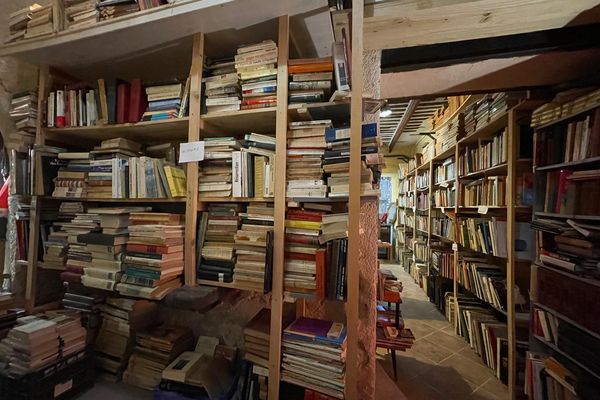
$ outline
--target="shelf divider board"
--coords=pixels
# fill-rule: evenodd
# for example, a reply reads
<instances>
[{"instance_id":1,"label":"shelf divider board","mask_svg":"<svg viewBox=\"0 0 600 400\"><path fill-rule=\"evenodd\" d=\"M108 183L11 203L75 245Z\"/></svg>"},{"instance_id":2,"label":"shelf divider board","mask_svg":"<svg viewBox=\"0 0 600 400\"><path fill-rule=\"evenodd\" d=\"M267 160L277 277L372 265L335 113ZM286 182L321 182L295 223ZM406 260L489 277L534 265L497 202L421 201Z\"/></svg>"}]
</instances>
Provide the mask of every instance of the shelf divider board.
<instances>
[{"instance_id":1,"label":"shelf divider board","mask_svg":"<svg viewBox=\"0 0 600 400\"><path fill-rule=\"evenodd\" d=\"M184 263L184 277L186 285L196 286L196 235L198 212L198 194L199 162L188 162L186 168L187 195L186 204ZM204 35L201 33L196 33L193 38L192 60L190 72L189 119L188 132L188 142L200 141L200 132L203 127L203 122L200 117L200 95L204 56Z\"/></svg>"},{"instance_id":2,"label":"shelf divider board","mask_svg":"<svg viewBox=\"0 0 600 400\"><path fill-rule=\"evenodd\" d=\"M359 396L358 384L360 360L358 356L359 348L359 310L360 292L359 288L361 235L360 230L361 195L361 149L363 114L362 106L363 86L363 28L364 0L354 0L352 6L352 30L351 44L352 48L351 95L351 119L350 124L351 130L349 168L348 231L347 280L347 302L346 306L347 330L347 350L345 383L345 400L358 400Z\"/></svg>"},{"instance_id":3,"label":"shelf divider board","mask_svg":"<svg viewBox=\"0 0 600 400\"><path fill-rule=\"evenodd\" d=\"M272 286L269 364L268 398L273 399L280 399L279 393L281 376L281 351L284 291L284 264L286 193L286 173L279 173L275 175L274 206L274 228ZM276 142L276 150L275 163L279 171L286 171L286 157L288 118L288 72L289 42L289 15L279 17L277 76Z\"/></svg>"},{"instance_id":4,"label":"shelf divider board","mask_svg":"<svg viewBox=\"0 0 600 400\"><path fill-rule=\"evenodd\" d=\"M458 210L460 194L459 193L459 177L458 162L460 154L460 147L457 142L455 145L454 161L455 165L454 192L454 227L455 233L454 237L453 250L454 258L453 263L454 271L453 282L454 304L454 327L458 326L458 285L459 263L459 252L458 247L459 231Z\"/></svg>"},{"instance_id":5,"label":"shelf divider board","mask_svg":"<svg viewBox=\"0 0 600 400\"><path fill-rule=\"evenodd\" d=\"M428 202L428 217L427 240L428 249L427 258L427 267L428 275L430 274L432 257L431 244L432 222L432 200L433 196L432 191L433 173L433 160L429 160L429 171L428 169L429 176L429 185L427 190Z\"/></svg>"},{"instance_id":6,"label":"shelf divider board","mask_svg":"<svg viewBox=\"0 0 600 400\"><path fill-rule=\"evenodd\" d=\"M515 270L515 258L514 254L515 248L515 243L514 239L516 231L515 226L515 222L516 214L515 210L516 190L516 175L517 173L516 162L519 152L519 128L517 111L511 109L508 114L508 133L507 144L508 150L507 169L507 192L508 194L507 209L507 309L508 313L507 318L508 340L509 345L508 352L508 377L509 399L516 399L516 379L517 371L516 356L517 358L516 347L515 310L514 304Z\"/></svg>"}]
</instances>

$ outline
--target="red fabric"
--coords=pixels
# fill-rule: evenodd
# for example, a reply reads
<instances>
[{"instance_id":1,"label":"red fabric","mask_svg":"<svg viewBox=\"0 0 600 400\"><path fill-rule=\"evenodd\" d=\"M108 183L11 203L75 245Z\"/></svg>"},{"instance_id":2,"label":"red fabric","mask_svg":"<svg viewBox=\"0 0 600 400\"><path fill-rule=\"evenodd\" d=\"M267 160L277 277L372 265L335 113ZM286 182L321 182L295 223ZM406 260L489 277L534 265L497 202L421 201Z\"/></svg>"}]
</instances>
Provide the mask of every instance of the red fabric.
<instances>
[{"instance_id":1,"label":"red fabric","mask_svg":"<svg viewBox=\"0 0 600 400\"><path fill-rule=\"evenodd\" d=\"M0 209L8 209L8 199L10 180L10 176L5 182L1 189L0 190Z\"/></svg>"}]
</instances>

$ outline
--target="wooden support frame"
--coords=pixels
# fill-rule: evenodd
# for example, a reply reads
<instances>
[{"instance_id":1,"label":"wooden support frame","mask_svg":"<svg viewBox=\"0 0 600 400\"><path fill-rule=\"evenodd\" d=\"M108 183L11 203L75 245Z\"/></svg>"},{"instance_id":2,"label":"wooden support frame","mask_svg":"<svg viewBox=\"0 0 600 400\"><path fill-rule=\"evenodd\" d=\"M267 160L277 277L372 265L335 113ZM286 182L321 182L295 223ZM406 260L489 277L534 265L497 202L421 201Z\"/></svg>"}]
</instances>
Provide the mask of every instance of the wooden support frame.
<instances>
[{"instance_id":1,"label":"wooden support frame","mask_svg":"<svg viewBox=\"0 0 600 400\"><path fill-rule=\"evenodd\" d=\"M276 136L276 147L275 166L280 172L275 175L273 267L271 306L271 315L269 365L268 398L273 399L280 399L279 394L281 374L281 353L282 325L284 294L284 257L285 235L286 191L286 157L288 118L288 74L289 40L289 16L279 17L278 50Z\"/></svg>"},{"instance_id":2,"label":"wooden support frame","mask_svg":"<svg viewBox=\"0 0 600 400\"><path fill-rule=\"evenodd\" d=\"M186 167L187 185L185 231L185 245L184 270L185 284L193 286L196 285L196 234L198 214L198 206L199 194L198 190L199 180L199 162L189 162ZM194 35L193 42L192 59L190 73L189 121L188 124L188 141L192 142L200 140L201 131L203 128L203 122L200 117L201 87L204 56L204 36L201 32Z\"/></svg>"}]
</instances>

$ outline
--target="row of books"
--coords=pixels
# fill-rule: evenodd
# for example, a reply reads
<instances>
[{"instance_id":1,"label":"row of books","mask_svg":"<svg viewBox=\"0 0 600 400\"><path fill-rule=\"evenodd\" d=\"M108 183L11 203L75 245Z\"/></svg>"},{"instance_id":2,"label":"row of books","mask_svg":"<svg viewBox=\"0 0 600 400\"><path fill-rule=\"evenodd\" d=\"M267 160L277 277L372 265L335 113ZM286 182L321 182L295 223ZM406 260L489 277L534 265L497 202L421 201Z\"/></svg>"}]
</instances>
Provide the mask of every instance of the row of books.
<instances>
[{"instance_id":1,"label":"row of books","mask_svg":"<svg viewBox=\"0 0 600 400\"><path fill-rule=\"evenodd\" d=\"M507 298L506 275L502 268L497 265L490 264L481 259L464 257L461 261L459 265L458 283L464 288L472 293L478 298L490 304L495 308L499 310L506 311Z\"/></svg>"},{"instance_id":2,"label":"row of books","mask_svg":"<svg viewBox=\"0 0 600 400\"><path fill-rule=\"evenodd\" d=\"M36 3L16 11L8 15L8 20L9 34L5 42L7 43L19 40L33 38L50 34L54 31L54 24L53 5L40 5Z\"/></svg>"},{"instance_id":3,"label":"row of books","mask_svg":"<svg viewBox=\"0 0 600 400\"><path fill-rule=\"evenodd\" d=\"M467 135L471 134L487 124L501 114L518 103L520 99L524 97L524 92L499 92L485 95L479 100L467 107L464 114L465 134Z\"/></svg>"},{"instance_id":4,"label":"row of books","mask_svg":"<svg viewBox=\"0 0 600 400\"><path fill-rule=\"evenodd\" d=\"M432 217L432 233L436 235L440 236L452 241L455 239L455 228L454 220L450 218L443 216L445 217Z\"/></svg>"},{"instance_id":5,"label":"row of books","mask_svg":"<svg viewBox=\"0 0 600 400\"><path fill-rule=\"evenodd\" d=\"M323 57L325 58L297 59L288 61L288 72L290 76L289 87L289 104L300 103L324 102L328 101L332 91L332 83L334 67L332 57Z\"/></svg>"},{"instance_id":6,"label":"row of books","mask_svg":"<svg viewBox=\"0 0 600 400\"><path fill-rule=\"evenodd\" d=\"M492 217L491 219L487 218L475 218L461 219L458 223L458 235L457 242L462 246L473 251L498 257L507 257L506 245L507 241L506 230L506 221L501 218Z\"/></svg>"},{"instance_id":7,"label":"row of books","mask_svg":"<svg viewBox=\"0 0 600 400\"><path fill-rule=\"evenodd\" d=\"M431 262L433 267L438 270L440 276L450 279L454 279L454 253L450 251L434 250L432 252Z\"/></svg>"},{"instance_id":8,"label":"row of books","mask_svg":"<svg viewBox=\"0 0 600 400\"><path fill-rule=\"evenodd\" d=\"M595 390L592 382L581 381L572 367L568 368L555 358L543 353L528 351L526 358L525 381L524 393L532 400L573 400L585 395L585 393L591 393Z\"/></svg>"},{"instance_id":9,"label":"row of books","mask_svg":"<svg viewBox=\"0 0 600 400\"><path fill-rule=\"evenodd\" d=\"M544 124L551 123L565 117L578 113L595 106L600 105L600 89L592 87L581 90L573 100L573 93L569 91L558 93L552 101L541 106L532 112L531 126L536 127Z\"/></svg>"},{"instance_id":10,"label":"row of books","mask_svg":"<svg viewBox=\"0 0 600 400\"><path fill-rule=\"evenodd\" d=\"M445 160L444 160L442 164L434 167L434 184L438 185L443 184L452 184L452 182L456 176L455 164L454 157L451 157Z\"/></svg>"},{"instance_id":11,"label":"row of books","mask_svg":"<svg viewBox=\"0 0 600 400\"><path fill-rule=\"evenodd\" d=\"M458 166L459 176L494 167L506 163L508 159L508 132L506 128L503 131L497 134L491 139L482 140L474 147L467 146L459 152Z\"/></svg>"},{"instance_id":12,"label":"row of books","mask_svg":"<svg viewBox=\"0 0 600 400\"><path fill-rule=\"evenodd\" d=\"M546 174L545 192L540 194L537 200L536 208L546 212L564 214L596 215L600 214L600 204L594 201L588 201L592 198L596 198L600 194L598 182L600 178L600 170L595 169L579 171L575 171L566 169L548 171ZM543 175L538 175L539 179L543 179ZM543 198L543 204L540 202Z\"/></svg>"},{"instance_id":13,"label":"row of books","mask_svg":"<svg viewBox=\"0 0 600 400\"><path fill-rule=\"evenodd\" d=\"M417 210L421 210L424 211L428 209L430 204L430 198L429 194L425 191L426 192L421 192L417 193L416 199L416 203L415 205Z\"/></svg>"},{"instance_id":14,"label":"row of books","mask_svg":"<svg viewBox=\"0 0 600 400\"><path fill-rule=\"evenodd\" d=\"M63 0L65 23L65 27L68 29L73 29L97 23L99 14L97 7L97 2L93 0Z\"/></svg>"},{"instance_id":15,"label":"row of books","mask_svg":"<svg viewBox=\"0 0 600 400\"><path fill-rule=\"evenodd\" d=\"M418 174L416 179L416 183L417 189L425 189L429 188L430 184L430 178L429 173L430 172L426 171L425 172Z\"/></svg>"},{"instance_id":16,"label":"row of books","mask_svg":"<svg viewBox=\"0 0 600 400\"><path fill-rule=\"evenodd\" d=\"M456 204L456 187L447 187L449 188L438 189L433 192L433 200L432 207L454 207Z\"/></svg>"},{"instance_id":17,"label":"row of books","mask_svg":"<svg viewBox=\"0 0 600 400\"><path fill-rule=\"evenodd\" d=\"M133 79L128 82L118 79L108 81L104 79L98 79L96 88L84 83L69 85L55 91L50 92L46 104L46 125L50 128L76 127L112 124L135 123L142 121L151 121L175 118L180 118L186 115L189 101L189 77L185 84L176 81L171 83L157 84L144 84L141 79Z\"/></svg>"},{"instance_id":18,"label":"row of books","mask_svg":"<svg viewBox=\"0 0 600 400\"><path fill-rule=\"evenodd\" d=\"M413 209L411 208L414 207L415 202L414 199L414 195L410 194L400 194L398 198L398 206L401 207Z\"/></svg>"},{"instance_id":19,"label":"row of books","mask_svg":"<svg viewBox=\"0 0 600 400\"><path fill-rule=\"evenodd\" d=\"M237 140L232 137L223 137L205 140L205 159L200 163L199 180L199 191L201 196L210 197L274 197L274 182L275 170L274 166L275 146L275 138L271 136L251 133L245 135L245 140Z\"/></svg>"},{"instance_id":20,"label":"row of books","mask_svg":"<svg viewBox=\"0 0 600 400\"><path fill-rule=\"evenodd\" d=\"M417 238L413 240L412 246L415 257L419 262L426 263L429 258L429 248L425 239Z\"/></svg>"},{"instance_id":21,"label":"row of books","mask_svg":"<svg viewBox=\"0 0 600 400\"><path fill-rule=\"evenodd\" d=\"M414 176L408 176L401 180L399 187L399 193L402 194L408 194L414 192L416 186L415 185L415 181Z\"/></svg>"},{"instance_id":22,"label":"row of books","mask_svg":"<svg viewBox=\"0 0 600 400\"><path fill-rule=\"evenodd\" d=\"M9 109L9 117L14 124L17 130L20 131L17 133L26 137L21 139L27 141L22 144L32 144L33 142L37 120L37 94L33 92L20 92L12 95L11 97ZM5 142L5 146L10 143Z\"/></svg>"},{"instance_id":23,"label":"row of books","mask_svg":"<svg viewBox=\"0 0 600 400\"><path fill-rule=\"evenodd\" d=\"M435 155L441 154L446 151L454 147L458 141L465 135L464 122L464 113L458 113L441 128L436 129L436 135L434 143Z\"/></svg>"},{"instance_id":24,"label":"row of books","mask_svg":"<svg viewBox=\"0 0 600 400\"><path fill-rule=\"evenodd\" d=\"M428 226L429 226L428 216L424 215L417 215L415 220L416 222L416 229L422 232L428 232L429 230Z\"/></svg>"},{"instance_id":25,"label":"row of books","mask_svg":"<svg viewBox=\"0 0 600 400\"><path fill-rule=\"evenodd\" d=\"M466 207L473 206L506 206L508 193L507 190L507 176L490 176L484 178L475 180L467 183L461 183L459 186L459 204Z\"/></svg>"}]
</instances>

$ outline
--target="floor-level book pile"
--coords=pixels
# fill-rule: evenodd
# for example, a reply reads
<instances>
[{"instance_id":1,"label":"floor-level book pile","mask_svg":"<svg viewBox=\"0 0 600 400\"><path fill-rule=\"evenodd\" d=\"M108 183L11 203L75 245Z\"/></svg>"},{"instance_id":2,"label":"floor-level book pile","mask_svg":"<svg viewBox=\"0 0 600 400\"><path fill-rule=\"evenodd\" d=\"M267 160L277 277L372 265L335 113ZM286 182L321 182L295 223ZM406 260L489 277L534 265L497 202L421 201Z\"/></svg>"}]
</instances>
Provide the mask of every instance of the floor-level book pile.
<instances>
[{"instance_id":1,"label":"floor-level book pile","mask_svg":"<svg viewBox=\"0 0 600 400\"><path fill-rule=\"evenodd\" d=\"M283 349L282 372L282 380L341 399L344 399L345 371L346 329L343 323L300 317L285 328L282 344Z\"/></svg>"}]
</instances>

